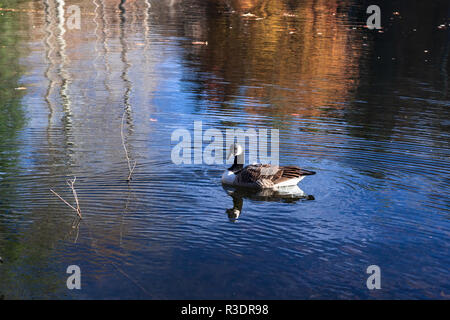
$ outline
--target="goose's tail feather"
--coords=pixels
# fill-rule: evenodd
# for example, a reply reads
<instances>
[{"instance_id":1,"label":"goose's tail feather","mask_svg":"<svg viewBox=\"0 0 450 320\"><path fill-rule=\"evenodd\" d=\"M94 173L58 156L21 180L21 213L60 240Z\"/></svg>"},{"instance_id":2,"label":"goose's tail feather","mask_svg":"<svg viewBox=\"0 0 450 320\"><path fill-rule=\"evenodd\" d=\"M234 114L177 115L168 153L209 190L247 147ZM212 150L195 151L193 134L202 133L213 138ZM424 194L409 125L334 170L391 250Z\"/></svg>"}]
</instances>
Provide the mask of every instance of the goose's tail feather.
<instances>
[{"instance_id":1,"label":"goose's tail feather","mask_svg":"<svg viewBox=\"0 0 450 320\"><path fill-rule=\"evenodd\" d=\"M308 170L302 169L300 169L300 173L302 176L311 175L315 175L316 173L316 172Z\"/></svg>"},{"instance_id":2,"label":"goose's tail feather","mask_svg":"<svg viewBox=\"0 0 450 320\"><path fill-rule=\"evenodd\" d=\"M317 174L316 173L316 172L299 168L300 167L292 166L286 166L284 167L283 168L283 177L288 178L294 178L302 176L311 175Z\"/></svg>"}]
</instances>

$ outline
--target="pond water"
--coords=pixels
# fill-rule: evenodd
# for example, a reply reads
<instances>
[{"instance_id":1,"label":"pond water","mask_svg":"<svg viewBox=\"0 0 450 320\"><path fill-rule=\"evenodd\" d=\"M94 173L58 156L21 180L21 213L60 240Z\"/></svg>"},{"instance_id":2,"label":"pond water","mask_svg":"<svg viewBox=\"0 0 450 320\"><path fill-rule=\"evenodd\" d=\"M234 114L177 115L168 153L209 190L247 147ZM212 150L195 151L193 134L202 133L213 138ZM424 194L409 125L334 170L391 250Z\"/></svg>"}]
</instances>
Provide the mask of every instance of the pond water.
<instances>
[{"instance_id":1,"label":"pond water","mask_svg":"<svg viewBox=\"0 0 450 320\"><path fill-rule=\"evenodd\" d=\"M365 29L368 2L323 0L287 1L145 1L81 0L65 3L61 0L0 1L0 257L0 296L6 299L320 299L449 298L450 110L449 80L450 8L448 1L378 1L382 11L382 30ZM305 178L298 186L315 200L268 198L223 189L220 178L227 164L174 164L170 155L176 143L170 137L177 128L193 131L195 121L201 121L203 129L279 130L279 162L283 165L296 165L318 173ZM50 187L72 203L74 198L65 181L74 177L83 218L78 224L73 211L50 192ZM82 290L67 290L67 266L80 266ZM366 268L376 264L381 270L381 290L368 290ZM128 166L121 138L121 120L125 111L124 134L130 158L136 163L132 181L127 184ZM80 29L69 27L69 4L81 8ZM229 218L229 208L241 206L239 219Z\"/></svg>"}]
</instances>

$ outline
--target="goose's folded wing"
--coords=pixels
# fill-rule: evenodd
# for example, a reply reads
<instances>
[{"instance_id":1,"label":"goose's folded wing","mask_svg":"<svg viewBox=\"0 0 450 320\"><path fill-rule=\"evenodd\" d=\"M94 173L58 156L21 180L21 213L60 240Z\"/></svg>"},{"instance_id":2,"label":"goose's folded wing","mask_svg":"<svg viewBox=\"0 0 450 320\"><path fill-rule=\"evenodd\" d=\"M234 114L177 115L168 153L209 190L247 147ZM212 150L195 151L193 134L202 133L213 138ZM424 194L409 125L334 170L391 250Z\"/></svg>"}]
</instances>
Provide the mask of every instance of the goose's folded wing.
<instances>
[{"instance_id":1,"label":"goose's folded wing","mask_svg":"<svg viewBox=\"0 0 450 320\"><path fill-rule=\"evenodd\" d=\"M315 172L302 169L296 166L282 166L282 167L275 165L263 164L258 164L254 165L250 165L242 169L237 175L237 179L239 183L244 184L252 184L256 183L258 184L262 184L267 187L271 185L277 184L288 180L298 178L305 175L311 175L315 174Z\"/></svg>"},{"instance_id":2,"label":"goose's folded wing","mask_svg":"<svg viewBox=\"0 0 450 320\"><path fill-rule=\"evenodd\" d=\"M281 177L282 173L279 166L264 164L266 165L257 164L255 165L250 165L242 169L238 175L238 179L240 183L257 183L258 181L267 180L272 181Z\"/></svg>"},{"instance_id":3,"label":"goose's folded wing","mask_svg":"<svg viewBox=\"0 0 450 320\"><path fill-rule=\"evenodd\" d=\"M250 184L254 183L259 179L260 175L260 171L257 165L251 165L242 169L236 176L238 183L243 184Z\"/></svg>"},{"instance_id":4,"label":"goose's folded wing","mask_svg":"<svg viewBox=\"0 0 450 320\"><path fill-rule=\"evenodd\" d=\"M277 176L274 176L274 178L272 181L276 184L289 180L298 178L302 176L315 174L315 172L299 168L300 167L294 166L282 166L284 167L279 167L279 171Z\"/></svg>"}]
</instances>

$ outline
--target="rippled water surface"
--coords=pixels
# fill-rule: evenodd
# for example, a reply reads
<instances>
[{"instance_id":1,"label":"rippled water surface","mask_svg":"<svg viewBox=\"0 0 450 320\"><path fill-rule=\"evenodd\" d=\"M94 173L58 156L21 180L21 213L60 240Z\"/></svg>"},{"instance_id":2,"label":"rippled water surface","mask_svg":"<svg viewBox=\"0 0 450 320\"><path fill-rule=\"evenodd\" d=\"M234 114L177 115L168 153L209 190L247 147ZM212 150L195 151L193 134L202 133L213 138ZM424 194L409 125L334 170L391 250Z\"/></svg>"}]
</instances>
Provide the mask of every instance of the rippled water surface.
<instances>
[{"instance_id":1,"label":"rippled water surface","mask_svg":"<svg viewBox=\"0 0 450 320\"><path fill-rule=\"evenodd\" d=\"M250 1L148 1L80 0L67 3L57 0L38 1L0 1L0 155L0 257L0 295L8 299L27 298L250 299L359 298L449 298L450 111L449 74L450 11L448 1L381 1L383 30L365 29L367 3L359 1ZM315 200L272 198L225 190L219 180L226 165L175 165L171 160L173 130L183 128L193 132L194 121L202 121L203 129L279 129L281 164L297 165L318 173L301 181L300 188ZM50 187L72 202L66 179L74 177L84 219L74 224L75 213L50 192ZM128 167L119 132L124 111L126 146L137 164L131 183L126 182ZM382 290L368 291L366 267L378 264L382 273ZM82 290L67 290L67 266L79 265L82 273ZM69 4L81 7L81 29L69 29ZM228 217L231 207L242 206L238 220Z\"/></svg>"}]
</instances>

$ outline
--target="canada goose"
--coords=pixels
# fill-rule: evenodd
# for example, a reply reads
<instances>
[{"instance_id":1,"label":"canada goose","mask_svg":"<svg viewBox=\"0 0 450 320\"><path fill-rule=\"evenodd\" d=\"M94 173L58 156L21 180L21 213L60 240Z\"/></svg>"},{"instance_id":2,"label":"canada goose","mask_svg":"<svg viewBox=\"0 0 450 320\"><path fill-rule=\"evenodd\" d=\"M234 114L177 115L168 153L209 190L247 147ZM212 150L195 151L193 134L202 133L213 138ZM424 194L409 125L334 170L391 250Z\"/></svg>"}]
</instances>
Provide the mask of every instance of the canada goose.
<instances>
[{"instance_id":1,"label":"canada goose","mask_svg":"<svg viewBox=\"0 0 450 320\"><path fill-rule=\"evenodd\" d=\"M237 143L231 145L227 158L228 159L232 156L234 156L234 162L232 166L226 170L222 176L222 183L228 185L254 188L261 189L276 189L283 187L296 186L306 175L314 175L315 172L302 169L296 166L282 166L267 164L252 164L245 167L243 165L243 148Z\"/></svg>"}]
</instances>

